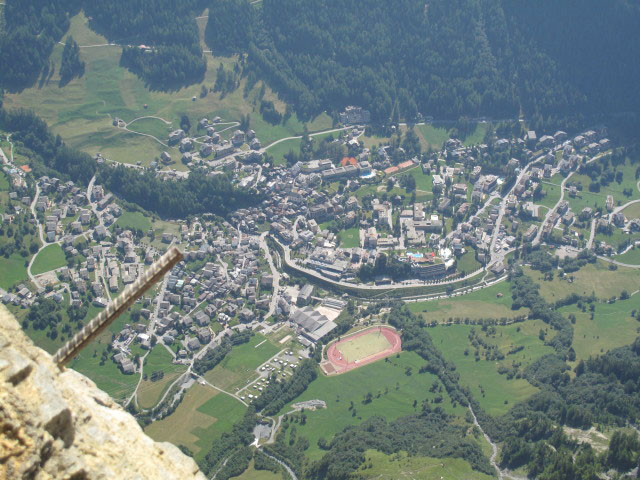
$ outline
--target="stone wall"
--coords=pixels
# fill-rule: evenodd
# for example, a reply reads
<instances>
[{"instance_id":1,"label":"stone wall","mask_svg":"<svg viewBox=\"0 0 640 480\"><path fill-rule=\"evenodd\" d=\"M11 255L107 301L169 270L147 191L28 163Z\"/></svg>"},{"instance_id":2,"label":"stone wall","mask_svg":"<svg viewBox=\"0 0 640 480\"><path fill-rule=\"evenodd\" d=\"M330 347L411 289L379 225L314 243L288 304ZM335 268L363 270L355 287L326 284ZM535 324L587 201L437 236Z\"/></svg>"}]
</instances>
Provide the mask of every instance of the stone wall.
<instances>
[{"instance_id":1,"label":"stone wall","mask_svg":"<svg viewBox=\"0 0 640 480\"><path fill-rule=\"evenodd\" d=\"M5 307L0 304L0 479L187 479L205 479L194 461L171 444L155 442L144 434L136 420L86 377L70 369L61 370L53 363L50 355L37 347L24 335L18 323Z\"/></svg>"}]
</instances>

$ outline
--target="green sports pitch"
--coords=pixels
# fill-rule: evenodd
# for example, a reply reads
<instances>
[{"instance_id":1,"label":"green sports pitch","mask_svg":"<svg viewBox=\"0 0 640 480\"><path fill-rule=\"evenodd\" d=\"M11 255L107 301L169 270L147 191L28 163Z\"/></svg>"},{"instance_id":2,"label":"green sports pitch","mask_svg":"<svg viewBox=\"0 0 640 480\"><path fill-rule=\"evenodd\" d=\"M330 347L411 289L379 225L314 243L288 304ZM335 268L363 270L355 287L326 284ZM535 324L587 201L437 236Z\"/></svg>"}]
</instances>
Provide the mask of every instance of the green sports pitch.
<instances>
[{"instance_id":1,"label":"green sports pitch","mask_svg":"<svg viewBox=\"0 0 640 480\"><path fill-rule=\"evenodd\" d=\"M364 359L381 352L391 347L391 345L381 331L376 329L366 333L366 334L342 341L336 346L340 353L349 363Z\"/></svg>"}]
</instances>

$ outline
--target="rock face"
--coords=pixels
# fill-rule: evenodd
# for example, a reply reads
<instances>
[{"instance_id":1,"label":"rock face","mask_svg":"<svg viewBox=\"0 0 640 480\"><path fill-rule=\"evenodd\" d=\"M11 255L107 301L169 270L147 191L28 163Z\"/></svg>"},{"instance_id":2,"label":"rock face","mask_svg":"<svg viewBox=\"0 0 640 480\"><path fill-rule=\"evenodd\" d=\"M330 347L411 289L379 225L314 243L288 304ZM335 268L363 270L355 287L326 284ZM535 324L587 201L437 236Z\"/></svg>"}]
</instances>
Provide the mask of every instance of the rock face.
<instances>
[{"instance_id":1,"label":"rock face","mask_svg":"<svg viewBox=\"0 0 640 480\"><path fill-rule=\"evenodd\" d=\"M137 422L104 392L98 389L92 381L70 369L61 370L53 363L50 355L37 347L24 335L18 323L4 307L0 304L0 479L181 479L205 479L194 461L170 443L156 443L144 434Z\"/></svg>"}]
</instances>

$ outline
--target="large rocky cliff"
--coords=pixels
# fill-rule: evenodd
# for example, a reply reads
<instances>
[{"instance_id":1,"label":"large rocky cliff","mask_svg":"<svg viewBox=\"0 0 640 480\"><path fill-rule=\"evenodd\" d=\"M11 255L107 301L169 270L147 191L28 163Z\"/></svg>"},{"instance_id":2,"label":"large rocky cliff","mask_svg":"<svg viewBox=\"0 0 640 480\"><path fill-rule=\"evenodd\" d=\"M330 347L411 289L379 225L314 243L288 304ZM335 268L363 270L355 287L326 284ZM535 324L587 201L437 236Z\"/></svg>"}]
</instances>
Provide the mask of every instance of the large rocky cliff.
<instances>
[{"instance_id":1,"label":"large rocky cliff","mask_svg":"<svg viewBox=\"0 0 640 480\"><path fill-rule=\"evenodd\" d=\"M171 444L155 442L145 435L135 420L89 379L70 369L61 370L53 363L50 355L37 347L25 336L16 319L0 304L0 479L199 479L206 479L193 460L186 456Z\"/></svg>"}]
</instances>

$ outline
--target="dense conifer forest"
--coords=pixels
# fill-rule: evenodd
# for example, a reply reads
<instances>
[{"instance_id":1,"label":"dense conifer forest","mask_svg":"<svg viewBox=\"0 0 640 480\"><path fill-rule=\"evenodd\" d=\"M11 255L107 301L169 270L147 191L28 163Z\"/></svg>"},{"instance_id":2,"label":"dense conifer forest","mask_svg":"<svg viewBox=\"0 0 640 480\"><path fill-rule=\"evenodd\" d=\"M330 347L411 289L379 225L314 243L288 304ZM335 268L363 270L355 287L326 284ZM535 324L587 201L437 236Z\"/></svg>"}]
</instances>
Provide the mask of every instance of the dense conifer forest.
<instances>
[{"instance_id":1,"label":"dense conifer forest","mask_svg":"<svg viewBox=\"0 0 640 480\"><path fill-rule=\"evenodd\" d=\"M418 113L441 119L457 120L461 117L515 118L522 113L535 120L572 116L637 112L640 108L640 96L634 86L640 77L640 66L633 59L640 57L640 44L633 36L640 28L640 5L629 0L544 2L493 0L399 0L393 3L365 0L354 9L351 2L340 0L320 4L315 0L266 0L256 7L247 0L188 0L176 3L168 0L93 2L78 0L69 2L37 0L32 2L8 0L5 7L5 29L0 35L0 57L4 66L0 81L5 88L20 89L34 84L40 75L47 76L54 68L49 59L54 43L61 40L69 25L69 17L82 8L91 19L91 27L123 47L121 64L143 78L151 88L166 90L201 81L206 68L195 19L206 7L210 10L204 38L215 54L248 53L249 67L245 72L265 79L305 117L321 112L341 110L346 104L359 104L371 110L374 120L415 119Z\"/></svg>"},{"instance_id":2,"label":"dense conifer forest","mask_svg":"<svg viewBox=\"0 0 640 480\"><path fill-rule=\"evenodd\" d=\"M366 106L380 122L394 117L412 119L418 112L443 119L457 119L462 116L516 117L522 109L529 116L551 116L636 111L640 105L640 97L631 85L639 78L638 64L627 60L638 57L640 46L632 37L640 26L640 9L636 3L625 0L576 2L475 0L432 1L402 0L392 3L366 0L354 8L351 2L335 1L319 5L310 0L264 0L261 9L250 11L247 0L214 0L210 13L210 27L206 38L212 49L235 52L248 52L252 65L282 94L295 103L300 113L311 114L324 109L340 109L349 102ZM245 36L229 35L229 25L222 18L241 25Z\"/></svg>"}]
</instances>

